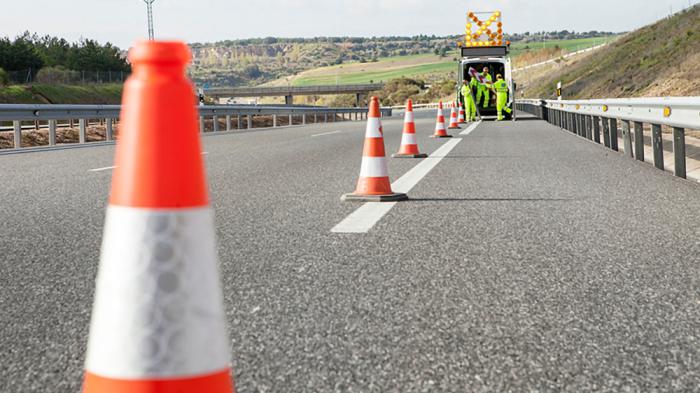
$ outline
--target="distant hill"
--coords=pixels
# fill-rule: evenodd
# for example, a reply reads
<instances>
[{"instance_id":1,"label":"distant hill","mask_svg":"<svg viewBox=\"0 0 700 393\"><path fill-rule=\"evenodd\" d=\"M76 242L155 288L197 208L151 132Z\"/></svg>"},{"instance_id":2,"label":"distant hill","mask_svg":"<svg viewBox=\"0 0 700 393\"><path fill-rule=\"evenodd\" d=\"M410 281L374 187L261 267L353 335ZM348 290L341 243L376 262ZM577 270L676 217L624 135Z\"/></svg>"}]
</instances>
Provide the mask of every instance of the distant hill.
<instances>
[{"instance_id":1,"label":"distant hill","mask_svg":"<svg viewBox=\"0 0 700 393\"><path fill-rule=\"evenodd\" d=\"M603 98L649 96L673 96L696 95L700 94L700 4L658 22L627 34L612 42L608 46L565 66L556 67L546 72L540 72L543 76L528 83L524 91L525 97L554 98L556 82L562 80L564 98Z\"/></svg>"},{"instance_id":2,"label":"distant hill","mask_svg":"<svg viewBox=\"0 0 700 393\"><path fill-rule=\"evenodd\" d=\"M431 62L452 61L456 44L463 36L429 36L423 35L412 37L365 37L267 38L222 41L214 43L194 43L190 45L193 52L194 64L189 71L192 78L196 83L217 86L258 85L292 76L312 69L342 65L350 63L357 64L369 63L408 56L428 55L438 59ZM612 34L598 31L579 33L564 31L519 34L508 38L514 43L514 50L522 52L538 48L548 42L552 46L575 40L582 40L579 45L587 45L587 40L592 42L597 37L605 37Z\"/></svg>"}]
</instances>

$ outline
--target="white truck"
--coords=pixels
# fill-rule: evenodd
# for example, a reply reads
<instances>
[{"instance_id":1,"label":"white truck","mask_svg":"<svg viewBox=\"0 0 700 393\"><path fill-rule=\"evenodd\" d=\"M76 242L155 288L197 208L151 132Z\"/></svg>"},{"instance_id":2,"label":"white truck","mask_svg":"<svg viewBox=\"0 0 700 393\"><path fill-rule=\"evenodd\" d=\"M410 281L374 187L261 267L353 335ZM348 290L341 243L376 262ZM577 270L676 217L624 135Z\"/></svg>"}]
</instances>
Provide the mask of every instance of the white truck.
<instances>
[{"instance_id":1,"label":"white truck","mask_svg":"<svg viewBox=\"0 0 700 393\"><path fill-rule=\"evenodd\" d=\"M482 13L468 12L464 43L460 43L461 57L458 63L457 87L459 100L464 102L460 92L464 80L471 81L470 69L474 70L483 76L483 70L487 67L493 83L496 81L496 75L502 75L508 86L508 92L507 107L513 109L513 101L515 97L516 85L512 77L511 61L508 55L509 51L509 43L503 40L503 33L500 11ZM478 114L482 117L496 116L497 112L495 91L490 89L488 105L485 109L483 104L484 96L477 104ZM515 120L515 110L511 113L503 112L505 118ZM480 20L479 15L491 15L488 19ZM479 98L474 90L474 99Z\"/></svg>"}]
</instances>

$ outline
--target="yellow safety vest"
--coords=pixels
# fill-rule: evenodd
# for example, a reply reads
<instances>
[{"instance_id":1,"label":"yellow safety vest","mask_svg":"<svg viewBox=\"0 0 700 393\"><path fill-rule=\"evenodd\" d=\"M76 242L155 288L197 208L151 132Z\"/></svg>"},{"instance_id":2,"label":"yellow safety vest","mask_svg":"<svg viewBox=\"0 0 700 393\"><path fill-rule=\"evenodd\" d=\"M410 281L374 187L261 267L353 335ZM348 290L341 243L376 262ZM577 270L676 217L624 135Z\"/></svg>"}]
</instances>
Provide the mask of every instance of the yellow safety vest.
<instances>
[{"instance_id":1,"label":"yellow safety vest","mask_svg":"<svg viewBox=\"0 0 700 393\"><path fill-rule=\"evenodd\" d=\"M497 93L507 93L508 91L508 87L506 82L504 82L506 81L502 79L495 82L494 87Z\"/></svg>"}]
</instances>

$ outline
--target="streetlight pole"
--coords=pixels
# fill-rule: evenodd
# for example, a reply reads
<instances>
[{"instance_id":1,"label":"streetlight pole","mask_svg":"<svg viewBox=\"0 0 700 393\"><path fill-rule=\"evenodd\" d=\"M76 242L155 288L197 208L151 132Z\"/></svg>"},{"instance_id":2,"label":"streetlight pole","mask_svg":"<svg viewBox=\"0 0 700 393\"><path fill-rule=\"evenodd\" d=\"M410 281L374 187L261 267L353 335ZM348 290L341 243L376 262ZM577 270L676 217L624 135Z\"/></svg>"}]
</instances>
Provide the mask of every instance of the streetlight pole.
<instances>
[{"instance_id":1,"label":"streetlight pole","mask_svg":"<svg viewBox=\"0 0 700 393\"><path fill-rule=\"evenodd\" d=\"M149 40L154 40L153 19L152 4L156 1L154 0L142 0L146 3L147 7L148 21L148 32Z\"/></svg>"}]
</instances>

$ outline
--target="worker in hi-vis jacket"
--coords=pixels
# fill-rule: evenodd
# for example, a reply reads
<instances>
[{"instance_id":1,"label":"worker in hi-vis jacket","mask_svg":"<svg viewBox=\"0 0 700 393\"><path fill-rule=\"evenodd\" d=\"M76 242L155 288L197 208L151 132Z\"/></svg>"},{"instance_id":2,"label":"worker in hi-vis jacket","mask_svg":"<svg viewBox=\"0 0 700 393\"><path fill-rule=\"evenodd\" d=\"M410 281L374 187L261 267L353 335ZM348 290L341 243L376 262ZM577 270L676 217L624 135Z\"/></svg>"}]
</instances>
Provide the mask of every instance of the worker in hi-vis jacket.
<instances>
[{"instance_id":1,"label":"worker in hi-vis jacket","mask_svg":"<svg viewBox=\"0 0 700 393\"><path fill-rule=\"evenodd\" d=\"M496 93L497 120L498 121L503 120L503 116L502 112L504 111L510 115L513 111L507 106L508 94L508 85L504 79L499 73L496 77L496 81L493 86Z\"/></svg>"},{"instance_id":2,"label":"worker in hi-vis jacket","mask_svg":"<svg viewBox=\"0 0 700 393\"><path fill-rule=\"evenodd\" d=\"M470 121L474 121L476 118L476 108L474 100L475 94L478 88L478 82L475 77L472 76L470 82L465 79L463 81L463 85L460 92L463 100L463 106L465 109L465 120Z\"/></svg>"},{"instance_id":3,"label":"worker in hi-vis jacket","mask_svg":"<svg viewBox=\"0 0 700 393\"><path fill-rule=\"evenodd\" d=\"M483 108L488 108L490 101L490 90L492 86L493 79L489 73L489 68L485 66L481 75L486 82L479 84L479 88L477 92L476 105L479 105L483 96L483 105L482 103Z\"/></svg>"}]
</instances>

